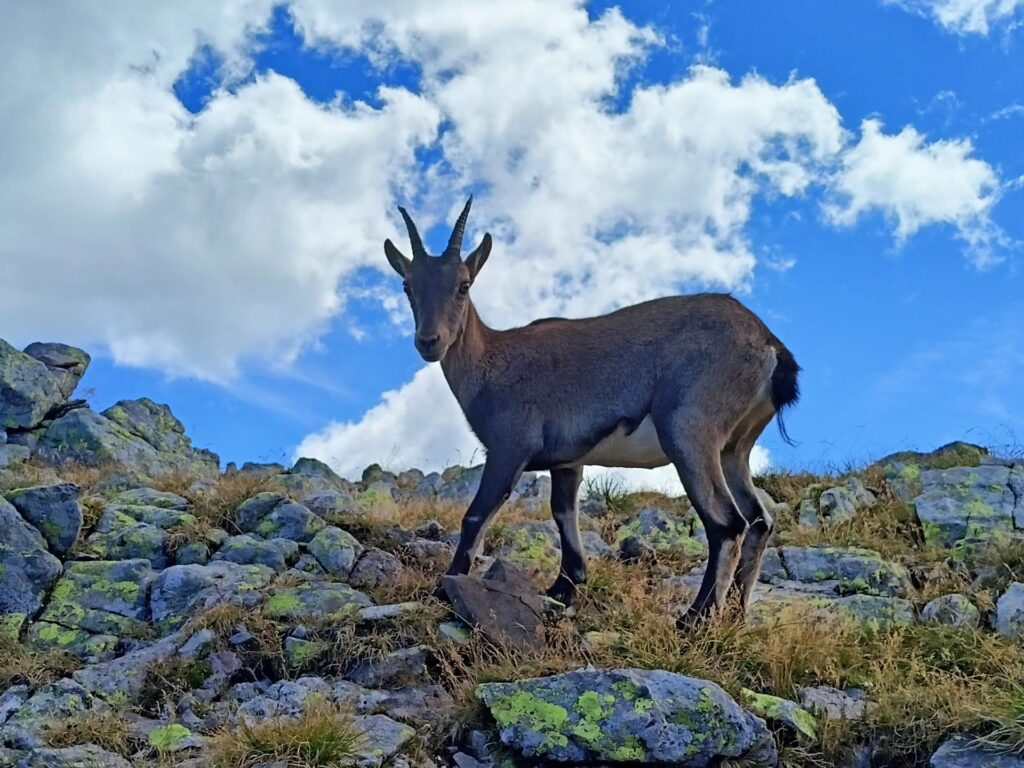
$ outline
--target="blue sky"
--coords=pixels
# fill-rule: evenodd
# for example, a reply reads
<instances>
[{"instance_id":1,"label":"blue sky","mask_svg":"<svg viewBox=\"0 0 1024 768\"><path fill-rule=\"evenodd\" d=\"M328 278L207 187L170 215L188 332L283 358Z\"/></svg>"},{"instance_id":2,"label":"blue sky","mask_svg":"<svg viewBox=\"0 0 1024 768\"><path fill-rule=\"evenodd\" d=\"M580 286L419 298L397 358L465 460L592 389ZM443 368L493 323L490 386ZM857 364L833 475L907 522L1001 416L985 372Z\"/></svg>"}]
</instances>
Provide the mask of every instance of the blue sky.
<instances>
[{"instance_id":1,"label":"blue sky","mask_svg":"<svg viewBox=\"0 0 1024 768\"><path fill-rule=\"evenodd\" d=\"M81 388L97 408L142 395L170 404L196 442L230 461L291 461L300 443L345 470L372 461L429 465L475 458L451 404L421 370L396 279L383 262L382 234L405 243L392 207L405 202L422 221L435 252L443 248L452 211L474 190L480 212L471 236L491 228L498 244L478 282L480 312L499 327L557 311L581 316L654 294L730 289L766 320L804 366L801 403L787 418L796 447L785 446L771 427L761 440L773 466L823 468L959 439L999 445L1024 444L1024 295L1020 256L1024 232L1024 30L981 0L973 17L950 17L944 2L625 3L556 3L573 61L594 59L576 78L571 63L543 75L557 104L530 82L530 45L510 38L518 60L488 44L487 12L448 30L424 4L396 18L308 1L291 8L254 3L245 27L205 10L174 22L152 21L159 44L141 34L143 20L97 15L79 28L100 47L122 25L141 39L69 92L8 94L40 116L75 107L107 132L53 138L88 151L73 156L101 192L117 187L116 211L92 211L78 194L63 202L59 236L49 234L46 194L25 193L25 220L39 222L32 233L0 228L0 255L14 260L6 337L21 345L38 338L83 344L95 357ZM622 181L587 226L560 232L580 208L564 175L550 125L522 118L569 104L581 91L580 106L559 119L592 179ZM523 109L504 124L475 72L502 72L523 65ZM649 151L668 180L661 189L640 171L627 175L585 151L591 138L623 152L623 165ZM681 160L640 132L641 117L664 122L657 134L700 129L694 154ZM650 283L629 284L629 275L649 270L637 249L647 247L661 257ZM668 98L687 83L706 83L706 101ZM713 142L746 121L756 128L722 149ZM46 149L28 128L16 134L29 156ZM719 199L704 190L710 177L737 185ZM12 283L41 278L57 284L35 294ZM537 196L513 176L527 173L538 163ZM540 201L564 205L553 222L536 213ZM26 172L12 155L0 168L9 181ZM628 236L601 243L593 222ZM111 149L106 139L134 126L138 132ZM55 172L34 181L45 191L66 177ZM26 13L21 34L49 22ZM720 154L732 157L727 175L714 170ZM513 35L530 35L530 9ZM24 72L43 65L14 53ZM325 123L311 140L307 125Z\"/></svg>"}]
</instances>

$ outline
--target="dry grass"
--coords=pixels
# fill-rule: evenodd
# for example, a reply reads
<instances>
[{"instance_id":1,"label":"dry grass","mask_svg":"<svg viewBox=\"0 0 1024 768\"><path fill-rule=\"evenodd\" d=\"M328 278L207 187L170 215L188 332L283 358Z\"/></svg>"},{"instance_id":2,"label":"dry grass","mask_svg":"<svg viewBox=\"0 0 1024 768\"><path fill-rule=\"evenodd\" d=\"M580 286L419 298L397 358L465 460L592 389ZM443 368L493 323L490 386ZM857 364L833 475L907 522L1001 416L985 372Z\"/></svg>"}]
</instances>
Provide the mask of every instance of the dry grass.
<instances>
[{"instance_id":1,"label":"dry grass","mask_svg":"<svg viewBox=\"0 0 1024 768\"><path fill-rule=\"evenodd\" d=\"M50 747L61 748L84 744L94 744L108 751L128 757L140 748L141 742L133 736L127 723L115 712L103 712L89 711L71 715L60 719L47 721L42 730L42 740Z\"/></svg>"},{"instance_id":2,"label":"dry grass","mask_svg":"<svg viewBox=\"0 0 1024 768\"><path fill-rule=\"evenodd\" d=\"M262 764L279 763L294 768L334 768L350 765L364 743L364 735L356 725L349 711L327 703L318 701L308 705L300 717L289 720L271 720L252 726L242 725L233 729L220 731L211 738L207 759L212 768L252 768Z\"/></svg>"},{"instance_id":3,"label":"dry grass","mask_svg":"<svg viewBox=\"0 0 1024 768\"><path fill-rule=\"evenodd\" d=\"M42 685L70 675L81 666L80 661L65 653L54 650L40 651L31 649L9 638L0 637L0 691L13 684L26 684L30 686Z\"/></svg>"}]
</instances>

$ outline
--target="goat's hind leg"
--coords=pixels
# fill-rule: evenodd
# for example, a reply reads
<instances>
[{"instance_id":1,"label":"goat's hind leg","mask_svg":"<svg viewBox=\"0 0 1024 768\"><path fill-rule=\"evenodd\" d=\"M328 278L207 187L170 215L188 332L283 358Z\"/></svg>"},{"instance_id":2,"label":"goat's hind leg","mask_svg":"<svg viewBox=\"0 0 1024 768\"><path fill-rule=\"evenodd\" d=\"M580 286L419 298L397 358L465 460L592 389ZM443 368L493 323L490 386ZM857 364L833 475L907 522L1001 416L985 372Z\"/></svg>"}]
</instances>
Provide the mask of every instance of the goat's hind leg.
<instances>
[{"instance_id":1,"label":"goat's hind leg","mask_svg":"<svg viewBox=\"0 0 1024 768\"><path fill-rule=\"evenodd\" d=\"M705 528L708 540L709 554L706 570L697 595L684 618L680 620L680 627L685 628L716 610L724 608L729 587L732 583L739 559L743 540L748 527L747 522L736 505L725 479L720 461L721 445L696 437L686 436L678 425L687 424L686 432L695 436L713 434L712 429L704 428L696 420L674 416L669 423L659 426L659 438L665 451L676 467L687 494Z\"/></svg>"},{"instance_id":2,"label":"goat's hind leg","mask_svg":"<svg viewBox=\"0 0 1024 768\"><path fill-rule=\"evenodd\" d=\"M551 510L560 535L561 555L560 571L557 579L551 588L547 591L547 595L569 606L575 598L578 586L586 581L586 561L578 526L577 493L582 479L583 467L571 467L551 470Z\"/></svg>"}]
</instances>

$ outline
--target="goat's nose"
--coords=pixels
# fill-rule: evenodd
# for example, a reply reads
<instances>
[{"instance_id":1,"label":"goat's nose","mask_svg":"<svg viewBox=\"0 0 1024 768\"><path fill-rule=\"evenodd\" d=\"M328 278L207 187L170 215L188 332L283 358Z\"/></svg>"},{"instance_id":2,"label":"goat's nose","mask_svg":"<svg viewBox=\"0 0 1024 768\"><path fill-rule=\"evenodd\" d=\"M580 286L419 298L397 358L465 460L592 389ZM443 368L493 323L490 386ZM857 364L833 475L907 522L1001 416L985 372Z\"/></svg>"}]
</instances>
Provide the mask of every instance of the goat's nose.
<instances>
[{"instance_id":1,"label":"goat's nose","mask_svg":"<svg viewBox=\"0 0 1024 768\"><path fill-rule=\"evenodd\" d=\"M421 346L427 347L431 347L437 344L440 340L440 334L436 334L429 337L423 336L422 335L418 337L419 342Z\"/></svg>"}]
</instances>

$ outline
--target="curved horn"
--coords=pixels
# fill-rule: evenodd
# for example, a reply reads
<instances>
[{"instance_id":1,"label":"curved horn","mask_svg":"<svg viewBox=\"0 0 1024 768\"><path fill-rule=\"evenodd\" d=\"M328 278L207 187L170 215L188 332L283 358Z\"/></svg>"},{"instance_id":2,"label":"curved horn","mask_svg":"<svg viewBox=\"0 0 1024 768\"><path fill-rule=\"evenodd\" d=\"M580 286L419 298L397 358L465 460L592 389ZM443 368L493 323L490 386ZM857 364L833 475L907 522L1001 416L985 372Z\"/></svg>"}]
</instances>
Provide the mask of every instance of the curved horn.
<instances>
[{"instance_id":1,"label":"curved horn","mask_svg":"<svg viewBox=\"0 0 1024 768\"><path fill-rule=\"evenodd\" d=\"M471 195L468 199L454 227L447 247L443 255L446 258L459 258L461 254L462 241L466 224L473 199Z\"/></svg>"},{"instance_id":2,"label":"curved horn","mask_svg":"<svg viewBox=\"0 0 1024 768\"><path fill-rule=\"evenodd\" d=\"M397 206L405 222L412 247L413 258L424 257L428 255L423 245L422 241L415 225L412 219L404 207Z\"/></svg>"}]
</instances>

